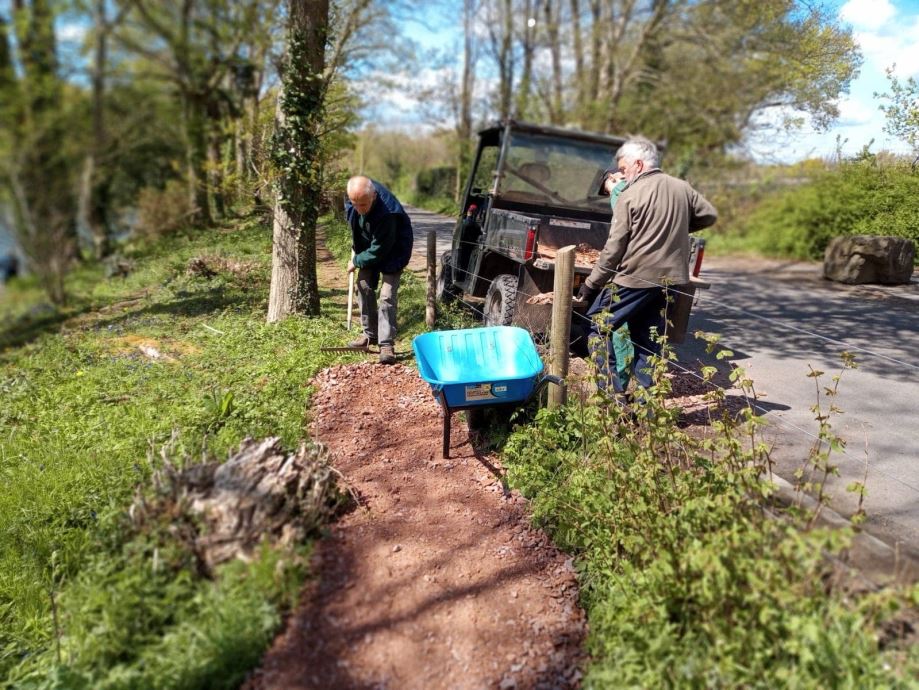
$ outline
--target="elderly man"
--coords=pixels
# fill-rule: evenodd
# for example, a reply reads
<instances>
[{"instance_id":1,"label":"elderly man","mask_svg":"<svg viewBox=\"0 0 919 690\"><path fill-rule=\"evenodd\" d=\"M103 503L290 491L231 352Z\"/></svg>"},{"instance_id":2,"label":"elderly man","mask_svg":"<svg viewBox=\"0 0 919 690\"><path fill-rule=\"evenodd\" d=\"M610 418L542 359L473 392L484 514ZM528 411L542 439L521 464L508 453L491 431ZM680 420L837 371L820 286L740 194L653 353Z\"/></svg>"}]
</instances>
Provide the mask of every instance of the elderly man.
<instances>
[{"instance_id":1,"label":"elderly man","mask_svg":"<svg viewBox=\"0 0 919 690\"><path fill-rule=\"evenodd\" d=\"M648 359L661 352L653 333L664 334L665 286L677 286L689 283L689 233L711 226L717 219L716 209L686 182L663 173L659 167L659 153L653 142L637 136L625 142L616 153L617 167L627 183L616 202L614 216L608 240L592 272L581 286L578 297L591 305L587 312L592 321L589 347L600 374L599 383L602 390L611 384L616 392L621 392L621 386L616 375L616 358L611 336L623 323L627 323L636 352L632 370L639 386L646 387L652 385ZM612 277L613 289L603 287Z\"/></svg>"},{"instance_id":2,"label":"elderly man","mask_svg":"<svg viewBox=\"0 0 919 690\"><path fill-rule=\"evenodd\" d=\"M380 348L379 361L383 364L395 363L394 344L396 333L397 294L402 271L408 263L411 255L413 240L411 221L396 197L383 185L364 176L354 176L348 181L345 208L346 217L351 229L354 254L348 266L348 272L357 271L358 294L363 335L348 345L355 348L367 349L370 345L378 343ZM382 278L378 310L377 306L376 291Z\"/></svg>"}]
</instances>

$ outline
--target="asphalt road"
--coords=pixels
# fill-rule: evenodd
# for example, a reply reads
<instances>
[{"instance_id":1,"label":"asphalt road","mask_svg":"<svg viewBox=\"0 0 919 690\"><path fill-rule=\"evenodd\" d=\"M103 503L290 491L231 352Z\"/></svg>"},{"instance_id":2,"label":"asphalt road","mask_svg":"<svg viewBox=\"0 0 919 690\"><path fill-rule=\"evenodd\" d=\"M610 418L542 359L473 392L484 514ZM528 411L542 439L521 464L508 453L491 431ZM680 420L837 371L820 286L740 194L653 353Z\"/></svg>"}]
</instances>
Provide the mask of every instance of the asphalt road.
<instances>
[{"instance_id":1,"label":"asphalt road","mask_svg":"<svg viewBox=\"0 0 919 690\"><path fill-rule=\"evenodd\" d=\"M840 353L845 350L855 353L858 369L843 372L835 402L844 412L832 420L833 430L848 442L844 452L830 456L842 475L830 483L834 509L847 516L857 508L857 498L844 490L853 481L862 481L867 466L866 530L914 555L919 557L919 403L919 282L916 275L908 286L847 286L822 280L820 264L708 258L701 275L713 285L701 295L690 321L690 332L700 329L721 334L722 344L734 352L733 362L745 369L762 401L766 438L775 444L773 455L778 475L790 480L813 445L818 428L811 408L817 401L817 389L809 367L824 371L820 387L833 385L831 378L842 370ZM700 360L711 360L700 343L689 337L678 353L685 366L697 367ZM827 410L829 400L823 397L822 404Z\"/></svg>"},{"instance_id":2,"label":"asphalt road","mask_svg":"<svg viewBox=\"0 0 919 690\"><path fill-rule=\"evenodd\" d=\"M735 354L722 362L705 353L704 345L690 336L677 352L683 366L698 371L703 362L726 368L727 360L744 368L754 382L763 418L768 422L763 435L773 446L772 456L777 474L789 480L807 457L819 430L811 408L817 401L817 388L809 367L823 371L821 387L834 385L831 378L842 370L841 351L853 351L859 368L843 372L835 404L844 411L832 420L833 430L848 442L844 452L831 455L841 474L829 482L833 509L847 516L857 509L857 497L844 489L854 481L863 481L867 462L866 530L919 559L919 400L919 275L907 286L847 286L823 280L820 264L707 257L701 275L713 286L700 294L690 322L690 333L700 330L721 334L721 343ZM424 270L426 232L436 230L438 255L449 248L455 220L416 208L409 208L416 236L412 269ZM830 400L821 399L826 410Z\"/></svg>"}]
</instances>

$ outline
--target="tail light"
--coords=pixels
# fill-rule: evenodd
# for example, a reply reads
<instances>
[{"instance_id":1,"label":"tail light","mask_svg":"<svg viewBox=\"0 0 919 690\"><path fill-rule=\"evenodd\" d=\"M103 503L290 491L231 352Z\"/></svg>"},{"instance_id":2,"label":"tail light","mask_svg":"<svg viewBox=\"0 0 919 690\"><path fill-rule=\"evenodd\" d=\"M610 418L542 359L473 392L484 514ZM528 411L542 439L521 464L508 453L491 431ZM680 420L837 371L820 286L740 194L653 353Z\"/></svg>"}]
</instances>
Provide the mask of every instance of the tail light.
<instances>
[{"instance_id":1,"label":"tail light","mask_svg":"<svg viewBox=\"0 0 919 690\"><path fill-rule=\"evenodd\" d=\"M536 246L536 242L537 226L533 225L528 227L524 252L524 261L529 261L534 258Z\"/></svg>"},{"instance_id":2,"label":"tail light","mask_svg":"<svg viewBox=\"0 0 919 690\"><path fill-rule=\"evenodd\" d=\"M695 261L692 271L692 276L697 277L699 276L703 259L705 242L699 240L696 252Z\"/></svg>"}]
</instances>

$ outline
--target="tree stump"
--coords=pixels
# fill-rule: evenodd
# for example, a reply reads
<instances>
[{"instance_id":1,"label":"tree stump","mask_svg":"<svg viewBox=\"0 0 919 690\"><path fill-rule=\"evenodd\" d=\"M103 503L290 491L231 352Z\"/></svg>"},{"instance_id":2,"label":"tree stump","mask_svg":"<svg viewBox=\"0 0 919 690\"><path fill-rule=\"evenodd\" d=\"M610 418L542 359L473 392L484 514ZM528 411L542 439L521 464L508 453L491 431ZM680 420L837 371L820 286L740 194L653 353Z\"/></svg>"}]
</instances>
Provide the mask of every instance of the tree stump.
<instances>
[{"instance_id":1,"label":"tree stump","mask_svg":"<svg viewBox=\"0 0 919 690\"><path fill-rule=\"evenodd\" d=\"M163 464L153 475L153 492L140 492L129 512L136 528L141 530L146 522L167 515L175 526L172 532L180 536L196 554L205 571L212 575L217 565L235 558L247 560L262 541L284 545L291 545L302 541L329 517L338 501L332 469L328 461L328 450L320 444L304 444L292 455L284 451L277 437L260 440L244 439L239 450L224 463L205 463L179 468L163 453Z\"/></svg>"}]
</instances>

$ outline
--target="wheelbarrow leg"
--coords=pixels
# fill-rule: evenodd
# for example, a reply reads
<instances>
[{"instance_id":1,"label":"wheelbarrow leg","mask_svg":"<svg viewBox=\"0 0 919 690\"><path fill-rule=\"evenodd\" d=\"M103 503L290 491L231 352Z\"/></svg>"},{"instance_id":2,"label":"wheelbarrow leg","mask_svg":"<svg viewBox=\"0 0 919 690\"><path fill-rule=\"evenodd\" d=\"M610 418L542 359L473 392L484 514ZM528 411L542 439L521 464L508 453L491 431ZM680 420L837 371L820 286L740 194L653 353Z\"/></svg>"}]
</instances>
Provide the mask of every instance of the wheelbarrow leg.
<instances>
[{"instance_id":1,"label":"wheelbarrow leg","mask_svg":"<svg viewBox=\"0 0 919 690\"><path fill-rule=\"evenodd\" d=\"M452 415L445 407L444 412L443 439L443 444L442 455L443 459L449 459L449 448L451 437L451 417Z\"/></svg>"},{"instance_id":2,"label":"wheelbarrow leg","mask_svg":"<svg viewBox=\"0 0 919 690\"><path fill-rule=\"evenodd\" d=\"M443 392L438 395L438 399L442 406L444 418L443 427L443 434L442 455L443 459L449 459L449 447L451 435L451 412L448 407Z\"/></svg>"}]
</instances>

